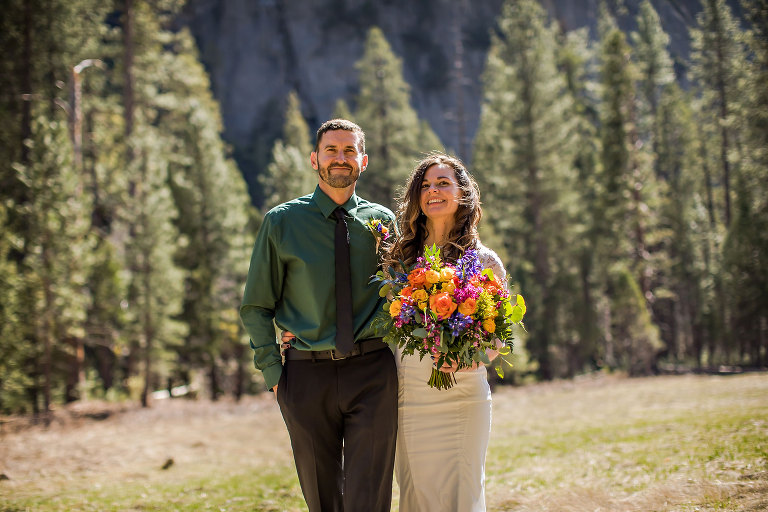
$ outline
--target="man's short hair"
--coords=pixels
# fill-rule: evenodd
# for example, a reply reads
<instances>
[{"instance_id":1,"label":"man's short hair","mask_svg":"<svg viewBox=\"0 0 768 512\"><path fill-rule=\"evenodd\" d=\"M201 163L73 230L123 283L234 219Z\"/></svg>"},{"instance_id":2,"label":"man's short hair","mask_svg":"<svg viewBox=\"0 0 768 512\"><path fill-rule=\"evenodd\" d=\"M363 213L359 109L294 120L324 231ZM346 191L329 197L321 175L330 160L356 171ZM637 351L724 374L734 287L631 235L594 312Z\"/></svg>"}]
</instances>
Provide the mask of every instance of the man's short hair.
<instances>
[{"instance_id":1,"label":"man's short hair","mask_svg":"<svg viewBox=\"0 0 768 512\"><path fill-rule=\"evenodd\" d=\"M324 132L336 130L346 130L358 134L361 146L360 150L363 155L365 152L365 135L361 127L347 119L333 119L323 123L317 131L316 138L315 147L314 149L316 153L319 149L319 144Z\"/></svg>"}]
</instances>

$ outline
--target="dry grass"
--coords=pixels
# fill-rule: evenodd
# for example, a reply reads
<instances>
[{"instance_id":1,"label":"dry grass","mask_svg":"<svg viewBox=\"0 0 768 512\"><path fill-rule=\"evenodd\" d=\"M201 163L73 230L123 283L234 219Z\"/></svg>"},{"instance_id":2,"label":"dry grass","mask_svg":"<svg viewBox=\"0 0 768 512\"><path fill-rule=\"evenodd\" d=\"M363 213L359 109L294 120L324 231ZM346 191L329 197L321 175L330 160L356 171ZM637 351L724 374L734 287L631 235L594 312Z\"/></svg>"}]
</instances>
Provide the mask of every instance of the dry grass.
<instances>
[{"instance_id":1,"label":"dry grass","mask_svg":"<svg viewBox=\"0 0 768 512\"><path fill-rule=\"evenodd\" d=\"M493 430L487 465L487 504L490 511L542 512L653 511L768 511L768 373L725 377L661 377L646 379L592 378L498 390L494 396ZM304 510L292 463L287 433L271 393L239 403L160 402L150 410L127 408L97 422L82 407L60 412L51 427L4 428L0 438L0 472L11 478L0 482L0 511L43 510L258 510L263 511Z\"/></svg>"}]
</instances>

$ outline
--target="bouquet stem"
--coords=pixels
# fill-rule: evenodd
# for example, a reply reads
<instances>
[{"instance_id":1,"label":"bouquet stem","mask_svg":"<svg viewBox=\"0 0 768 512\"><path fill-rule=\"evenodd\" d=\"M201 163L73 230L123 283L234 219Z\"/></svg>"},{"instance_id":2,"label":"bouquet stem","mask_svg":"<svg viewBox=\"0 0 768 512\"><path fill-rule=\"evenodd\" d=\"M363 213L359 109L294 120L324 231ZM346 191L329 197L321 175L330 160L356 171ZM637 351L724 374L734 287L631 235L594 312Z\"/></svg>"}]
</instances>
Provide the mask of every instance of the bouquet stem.
<instances>
[{"instance_id":1,"label":"bouquet stem","mask_svg":"<svg viewBox=\"0 0 768 512\"><path fill-rule=\"evenodd\" d=\"M433 368L430 378L428 381L429 386L434 388L441 389L451 389L456 382L455 377L453 373L442 372L436 368Z\"/></svg>"}]
</instances>

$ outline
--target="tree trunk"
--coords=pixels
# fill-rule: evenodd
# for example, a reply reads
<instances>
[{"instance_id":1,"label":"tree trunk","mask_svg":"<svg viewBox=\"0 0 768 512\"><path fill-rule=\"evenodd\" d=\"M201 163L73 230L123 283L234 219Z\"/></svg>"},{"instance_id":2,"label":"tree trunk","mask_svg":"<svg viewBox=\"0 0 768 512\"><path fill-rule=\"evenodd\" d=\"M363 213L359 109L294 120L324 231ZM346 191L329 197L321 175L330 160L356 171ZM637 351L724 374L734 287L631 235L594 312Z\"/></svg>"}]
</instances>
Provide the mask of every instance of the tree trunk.
<instances>
[{"instance_id":1,"label":"tree trunk","mask_svg":"<svg viewBox=\"0 0 768 512\"><path fill-rule=\"evenodd\" d=\"M717 38L717 88L720 106L720 110L721 146L720 155L723 171L723 175L725 215L725 221L726 227L730 227L731 217L730 190L730 165L728 160L729 144L729 137L727 125L727 120L729 113L726 91L722 34L718 31Z\"/></svg>"},{"instance_id":2,"label":"tree trunk","mask_svg":"<svg viewBox=\"0 0 768 512\"><path fill-rule=\"evenodd\" d=\"M32 132L31 125L32 121L31 110L31 104L33 92L32 87L32 70L33 66L32 55L32 10L34 7L32 2L24 2L23 25L23 41L21 71L21 92L22 94L20 138L21 150L21 163L25 165L29 163L29 149L24 141L31 138Z\"/></svg>"}]
</instances>

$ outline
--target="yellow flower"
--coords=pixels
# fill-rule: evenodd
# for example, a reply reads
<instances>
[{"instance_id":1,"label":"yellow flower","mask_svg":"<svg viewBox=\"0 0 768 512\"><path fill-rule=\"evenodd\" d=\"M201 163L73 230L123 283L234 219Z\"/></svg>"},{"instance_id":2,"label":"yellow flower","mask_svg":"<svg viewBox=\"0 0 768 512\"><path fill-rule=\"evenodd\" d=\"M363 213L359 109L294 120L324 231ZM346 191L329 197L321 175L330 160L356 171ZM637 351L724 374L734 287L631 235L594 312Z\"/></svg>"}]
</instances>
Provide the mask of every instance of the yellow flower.
<instances>
[{"instance_id":1,"label":"yellow flower","mask_svg":"<svg viewBox=\"0 0 768 512\"><path fill-rule=\"evenodd\" d=\"M419 309L425 309L427 305L427 302L429 298L429 295L427 291L423 289L418 289L412 292L412 296L413 300L417 302Z\"/></svg>"},{"instance_id":2,"label":"yellow flower","mask_svg":"<svg viewBox=\"0 0 768 512\"><path fill-rule=\"evenodd\" d=\"M485 330L490 333L494 333L496 328L494 319L492 318L487 318L483 320L482 325Z\"/></svg>"},{"instance_id":3,"label":"yellow flower","mask_svg":"<svg viewBox=\"0 0 768 512\"><path fill-rule=\"evenodd\" d=\"M455 269L454 269L450 267L444 267L440 272L440 276L439 280L442 282L448 282L452 281L455 276Z\"/></svg>"},{"instance_id":4,"label":"yellow flower","mask_svg":"<svg viewBox=\"0 0 768 512\"><path fill-rule=\"evenodd\" d=\"M440 281L440 273L432 269L430 269L426 271L425 276L426 282L430 284L430 285L434 285Z\"/></svg>"},{"instance_id":5,"label":"yellow flower","mask_svg":"<svg viewBox=\"0 0 768 512\"><path fill-rule=\"evenodd\" d=\"M444 282L441 286L441 291L452 295L456 288L456 287L453 281L447 281L449 282Z\"/></svg>"},{"instance_id":6,"label":"yellow flower","mask_svg":"<svg viewBox=\"0 0 768 512\"><path fill-rule=\"evenodd\" d=\"M389 313L392 318L399 316L402 307L402 303L401 301L396 299L391 302L389 309Z\"/></svg>"}]
</instances>

